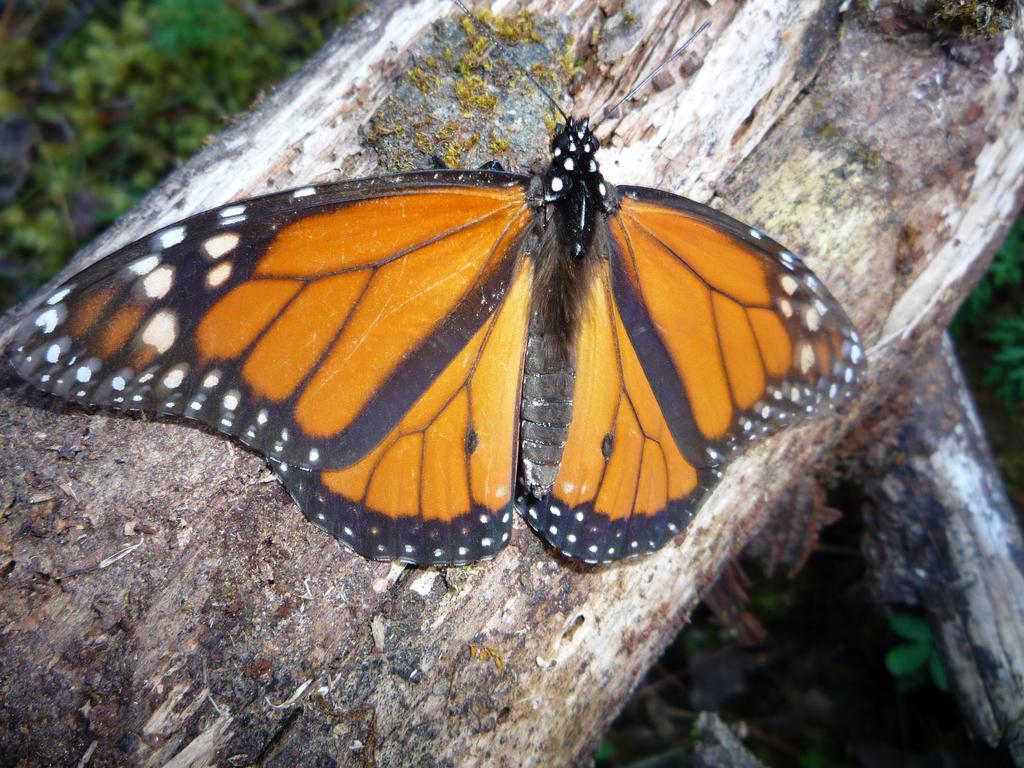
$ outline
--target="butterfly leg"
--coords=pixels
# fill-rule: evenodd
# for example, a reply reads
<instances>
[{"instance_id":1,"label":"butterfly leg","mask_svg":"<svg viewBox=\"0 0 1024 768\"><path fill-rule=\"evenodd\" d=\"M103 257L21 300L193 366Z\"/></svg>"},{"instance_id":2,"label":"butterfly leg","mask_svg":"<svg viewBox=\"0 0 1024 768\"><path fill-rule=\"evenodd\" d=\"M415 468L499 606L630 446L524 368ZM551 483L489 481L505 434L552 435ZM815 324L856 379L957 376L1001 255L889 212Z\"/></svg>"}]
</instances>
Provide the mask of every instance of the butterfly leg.
<instances>
[{"instance_id":1,"label":"butterfly leg","mask_svg":"<svg viewBox=\"0 0 1024 768\"><path fill-rule=\"evenodd\" d=\"M450 168L440 156L433 154L429 157L430 168L440 170L448 170ZM498 160L491 160L482 164L477 168L480 170L497 171L502 172L506 170Z\"/></svg>"}]
</instances>

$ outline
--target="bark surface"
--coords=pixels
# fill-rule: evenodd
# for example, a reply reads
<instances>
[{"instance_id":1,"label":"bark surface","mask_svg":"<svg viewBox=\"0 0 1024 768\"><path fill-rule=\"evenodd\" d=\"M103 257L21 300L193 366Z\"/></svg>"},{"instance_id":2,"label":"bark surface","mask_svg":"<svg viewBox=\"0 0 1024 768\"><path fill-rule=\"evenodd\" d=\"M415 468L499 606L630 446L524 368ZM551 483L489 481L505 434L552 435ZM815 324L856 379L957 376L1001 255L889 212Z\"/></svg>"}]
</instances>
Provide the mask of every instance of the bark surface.
<instances>
[{"instance_id":1,"label":"bark surface","mask_svg":"<svg viewBox=\"0 0 1024 768\"><path fill-rule=\"evenodd\" d=\"M943 45L822 0L656 1L628 6L556 0L535 6L552 16L539 27L557 52L571 32L583 66L573 111L594 114L707 18L713 29L648 92L646 103L602 124L602 166L610 181L666 188L722 208L800 252L846 308L868 343L869 382L859 400L823 422L779 435L735 462L686 535L652 557L596 570L558 559L518 521L510 546L492 562L446 573L365 562L307 523L258 457L227 440L188 426L57 408L6 379L0 407L0 763L203 765L573 765L593 754L605 726L722 569L760 528L795 478L812 473L915 366L984 268L1020 204L1024 175L1023 28L986 43ZM72 270L187 214L262 192L373 172L402 162L385 141L410 72L462 28L430 26L454 11L447 0L381 3L346 26L319 55L79 256ZM518 153L513 168L528 168L546 155L541 99L523 91L500 103L491 122ZM468 166L504 148L483 135L479 147L461 158ZM437 87L429 104L457 104L454 94ZM15 313L0 324L0 346L6 343Z\"/></svg>"},{"instance_id":2,"label":"bark surface","mask_svg":"<svg viewBox=\"0 0 1024 768\"><path fill-rule=\"evenodd\" d=\"M1017 765L1024 765L1024 540L985 440L985 436L948 338L943 338L936 356L917 369L891 403L891 414L872 429L878 438L867 452L862 479L870 501L866 518L865 552L873 595L879 602L896 606L915 606L927 616L954 693L974 735L993 747L1004 742Z\"/></svg>"}]
</instances>

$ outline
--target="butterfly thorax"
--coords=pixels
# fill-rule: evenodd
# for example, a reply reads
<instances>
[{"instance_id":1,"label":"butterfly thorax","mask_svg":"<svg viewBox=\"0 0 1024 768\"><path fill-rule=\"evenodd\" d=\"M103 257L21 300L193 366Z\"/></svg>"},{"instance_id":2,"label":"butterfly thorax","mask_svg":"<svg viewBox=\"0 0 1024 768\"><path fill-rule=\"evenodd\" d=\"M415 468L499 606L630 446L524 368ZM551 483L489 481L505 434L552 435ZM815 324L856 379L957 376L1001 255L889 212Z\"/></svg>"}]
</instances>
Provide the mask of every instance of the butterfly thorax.
<instances>
[{"instance_id":1,"label":"butterfly thorax","mask_svg":"<svg viewBox=\"0 0 1024 768\"><path fill-rule=\"evenodd\" d=\"M570 254L573 259L582 259L590 249L598 216L609 212L610 204L609 190L601 175L596 155L599 145L589 125L588 117L577 121L571 117L556 130L551 145L551 161L544 178L545 200L560 215L558 224L563 230L571 247Z\"/></svg>"},{"instance_id":2,"label":"butterfly thorax","mask_svg":"<svg viewBox=\"0 0 1024 768\"><path fill-rule=\"evenodd\" d=\"M534 313L539 316L537 331L556 339L570 357L578 317L582 311L594 265L605 251L602 222L615 208L616 191L602 177L596 155L599 145L586 118L579 120L570 117L556 131L551 143L551 160L542 178L544 191L541 204L544 208L539 243L533 255L535 275L533 298Z\"/></svg>"}]
</instances>

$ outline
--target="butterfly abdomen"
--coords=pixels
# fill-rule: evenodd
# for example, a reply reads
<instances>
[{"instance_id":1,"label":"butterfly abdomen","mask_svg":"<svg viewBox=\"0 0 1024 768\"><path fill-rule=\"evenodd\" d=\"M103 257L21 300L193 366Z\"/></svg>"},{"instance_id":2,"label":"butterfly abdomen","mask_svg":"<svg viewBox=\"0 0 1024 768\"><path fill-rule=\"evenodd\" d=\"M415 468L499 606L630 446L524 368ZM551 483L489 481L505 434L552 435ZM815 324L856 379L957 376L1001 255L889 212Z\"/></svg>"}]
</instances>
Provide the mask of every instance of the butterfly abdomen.
<instances>
[{"instance_id":1,"label":"butterfly abdomen","mask_svg":"<svg viewBox=\"0 0 1024 768\"><path fill-rule=\"evenodd\" d=\"M523 489L539 499L550 492L561 461L572 413L572 398L575 380L575 373L572 355L558 336L544 333L542 327L543 315L536 312L531 320L526 353L523 382L520 427L520 479Z\"/></svg>"}]
</instances>

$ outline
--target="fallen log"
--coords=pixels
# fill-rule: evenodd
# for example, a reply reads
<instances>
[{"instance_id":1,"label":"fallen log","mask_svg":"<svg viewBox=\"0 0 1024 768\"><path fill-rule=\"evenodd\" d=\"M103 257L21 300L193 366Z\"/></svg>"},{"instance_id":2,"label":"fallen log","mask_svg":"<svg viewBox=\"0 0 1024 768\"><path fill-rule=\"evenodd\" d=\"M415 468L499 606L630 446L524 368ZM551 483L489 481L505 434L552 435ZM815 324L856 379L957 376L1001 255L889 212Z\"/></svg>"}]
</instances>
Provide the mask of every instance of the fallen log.
<instances>
[{"instance_id":1,"label":"fallen log","mask_svg":"<svg viewBox=\"0 0 1024 768\"><path fill-rule=\"evenodd\" d=\"M554 556L518 521L509 547L490 563L444 572L365 562L307 523L258 458L232 442L181 424L54 408L10 382L0 393L0 701L0 762L174 765L335 762L347 765L571 765L594 753L603 730L650 664L684 623L702 591L760 527L794 478L808 474L873 408L884 407L901 373L912 370L985 266L1022 198L1024 151L1020 20L1007 34L969 46L970 63L924 36L894 33L866 12L844 13L825 0L756 0L702 4L656 0L639 9L555 0L536 21L552 62L567 48L585 64L553 67L555 79L573 71L575 112L596 112L707 18L714 27L638 106L604 123L602 165L611 181L662 187L705 201L761 228L802 254L838 297L869 342L870 379L860 398L822 422L780 435L734 463L686 535L654 556L606 568L587 569ZM187 214L261 192L370 173L429 152L437 131L414 131L406 144L388 144L406 116L394 95L431 53L466 44L460 20L431 26L454 11L445 0L385 1L349 23L304 67L78 256L71 270ZM469 166L497 152L507 167L527 168L545 156L543 100L523 87L494 108L497 142L452 142L452 156ZM439 87L427 104L453 103L453 94ZM8 341L15 311L0 324L0 346Z\"/></svg>"}]
</instances>

